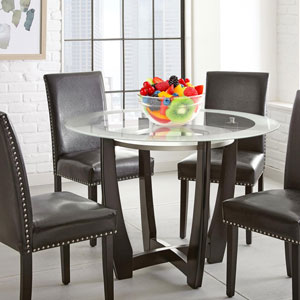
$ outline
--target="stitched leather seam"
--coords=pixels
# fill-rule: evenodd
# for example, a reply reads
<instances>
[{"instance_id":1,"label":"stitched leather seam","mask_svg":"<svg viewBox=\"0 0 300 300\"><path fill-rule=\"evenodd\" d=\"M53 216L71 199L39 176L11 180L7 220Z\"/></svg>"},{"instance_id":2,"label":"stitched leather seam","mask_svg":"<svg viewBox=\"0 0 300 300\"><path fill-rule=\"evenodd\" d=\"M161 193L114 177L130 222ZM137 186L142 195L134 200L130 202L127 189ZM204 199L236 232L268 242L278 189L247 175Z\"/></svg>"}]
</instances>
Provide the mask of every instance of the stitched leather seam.
<instances>
[{"instance_id":1,"label":"stitched leather seam","mask_svg":"<svg viewBox=\"0 0 300 300\"><path fill-rule=\"evenodd\" d=\"M57 247L62 246L68 245L79 242L87 240L89 240L97 238L105 237L109 235L112 235L117 233L117 230L113 231L111 231L99 234L92 235L90 236L73 239L69 241L60 242L47 245L43 246L33 249L33 252L37 252L43 250Z\"/></svg>"},{"instance_id":2,"label":"stitched leather seam","mask_svg":"<svg viewBox=\"0 0 300 300\"><path fill-rule=\"evenodd\" d=\"M272 237L292 243L296 244L300 244L300 241L295 240L290 238L280 236L276 234L271 233L257 229L250 227L245 226L237 223L225 220L223 220L223 223L233 226L239 227L250 231L255 232Z\"/></svg>"},{"instance_id":3,"label":"stitched leather seam","mask_svg":"<svg viewBox=\"0 0 300 300\"><path fill-rule=\"evenodd\" d=\"M26 248L26 252L29 253L31 252L30 239L28 213L27 209L25 191L24 192L25 186L23 180L20 166L21 160L16 150L16 145L15 147L16 142L13 137L12 135L11 128L8 121L6 117L6 115L2 115L2 119L4 124L5 131L7 135L8 141L13 155L14 165L16 169L17 177L18 175L19 190L21 198L23 213L23 217L25 234Z\"/></svg>"}]
</instances>

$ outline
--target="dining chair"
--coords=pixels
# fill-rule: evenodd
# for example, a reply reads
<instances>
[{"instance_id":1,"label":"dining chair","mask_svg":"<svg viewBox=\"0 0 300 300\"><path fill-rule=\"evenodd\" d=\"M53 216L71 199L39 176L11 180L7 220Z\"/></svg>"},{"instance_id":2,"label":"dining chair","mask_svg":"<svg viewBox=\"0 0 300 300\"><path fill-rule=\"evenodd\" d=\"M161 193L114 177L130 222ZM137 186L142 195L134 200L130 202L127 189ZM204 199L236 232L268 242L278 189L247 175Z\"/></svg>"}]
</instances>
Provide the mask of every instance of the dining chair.
<instances>
[{"instance_id":1,"label":"dining chair","mask_svg":"<svg viewBox=\"0 0 300 300\"><path fill-rule=\"evenodd\" d=\"M230 297L234 296L235 291L238 239L238 227L253 231L262 234L285 241L285 248L287 271L288 276L292 278L293 300L300 300L300 216L300 159L299 155L300 151L300 140L299 136L300 124L300 91L298 91L296 97L291 119L286 159L284 185L284 189L273 190L256 193L224 201L223 206L223 217L224 221L227 225L227 295Z\"/></svg>"},{"instance_id":2,"label":"dining chair","mask_svg":"<svg viewBox=\"0 0 300 300\"><path fill-rule=\"evenodd\" d=\"M266 111L266 94L269 74L265 73L241 72L208 72L207 76L205 106L206 109L215 109L237 111L261 115L265 115ZM238 144L236 185L240 185L245 186L245 194L249 194L253 192L253 186L258 182L258 190L263 192L263 176L265 160L265 136L251 138L240 140ZM180 237L185 239L186 233L188 205L189 181L195 181L196 177L196 164L197 158L195 153L178 163L178 178L181 182L180 219ZM222 157L223 149L213 149L211 152L211 182L215 183L219 183L222 164ZM250 245L252 240L251 231L246 231L246 243Z\"/></svg>"},{"instance_id":3,"label":"dining chair","mask_svg":"<svg viewBox=\"0 0 300 300\"><path fill-rule=\"evenodd\" d=\"M116 212L90 200L68 192L59 192L40 195L31 197L28 184L26 171L17 138L8 117L5 113L0 112L0 235L0 241L20 253L20 300L30 300L32 292L32 253L60 246L62 281L66 286L70 281L70 244L92 239L101 236L103 245L103 264L105 300L113 300L113 261L112 257L113 245L113 236L116 232Z\"/></svg>"},{"instance_id":4,"label":"dining chair","mask_svg":"<svg viewBox=\"0 0 300 300\"><path fill-rule=\"evenodd\" d=\"M102 74L101 72L87 72L85 73L65 73L44 75L44 79L46 88L50 119L52 142L53 170L54 174L55 191L62 191L62 177L88 186L88 198L97 202L97 187L101 182L100 159L100 139L73 132L67 129L64 122L69 118L82 114L102 111L106 109L105 91ZM118 181L133 179L139 177L139 156L133 152L118 147L116 153L116 165ZM151 157L151 171L153 175L154 161ZM91 240L91 246L96 246L96 239Z\"/></svg>"}]
</instances>

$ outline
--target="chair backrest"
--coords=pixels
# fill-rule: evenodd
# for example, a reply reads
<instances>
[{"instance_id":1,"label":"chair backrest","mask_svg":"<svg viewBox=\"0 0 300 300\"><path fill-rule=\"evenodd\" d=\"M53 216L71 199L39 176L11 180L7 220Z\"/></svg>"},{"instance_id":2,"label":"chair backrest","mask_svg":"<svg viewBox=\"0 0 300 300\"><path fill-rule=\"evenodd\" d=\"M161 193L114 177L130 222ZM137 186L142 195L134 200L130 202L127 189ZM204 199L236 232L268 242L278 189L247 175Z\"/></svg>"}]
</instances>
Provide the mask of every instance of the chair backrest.
<instances>
[{"instance_id":1,"label":"chair backrest","mask_svg":"<svg viewBox=\"0 0 300 300\"><path fill-rule=\"evenodd\" d=\"M288 189L300 189L300 171L299 173L300 167L300 133L299 135L300 129L300 91L297 91L295 102L290 123L289 135L287 149L285 170L285 174L284 187Z\"/></svg>"},{"instance_id":2,"label":"chair backrest","mask_svg":"<svg viewBox=\"0 0 300 300\"><path fill-rule=\"evenodd\" d=\"M86 73L65 73L44 75L44 79L46 88L51 126L54 172L56 174L56 165L57 161L61 155L73 152L82 151L86 151L96 149L100 147L99 139L87 136L73 132L65 127L65 121L69 118L82 114L87 113L105 110L105 91L101 72L88 72Z\"/></svg>"},{"instance_id":3,"label":"chair backrest","mask_svg":"<svg viewBox=\"0 0 300 300\"><path fill-rule=\"evenodd\" d=\"M22 156L17 139L14 131L6 114L0 111L0 198L0 241L10 247L22 253L30 252L32 244L32 216L31 201L26 172Z\"/></svg>"},{"instance_id":4,"label":"chair backrest","mask_svg":"<svg viewBox=\"0 0 300 300\"><path fill-rule=\"evenodd\" d=\"M210 109L214 109L229 110L264 115L266 112L266 96L269 73L238 72L207 72L206 95L205 108ZM264 136L240 140L239 141L239 149L264 153Z\"/></svg>"}]
</instances>

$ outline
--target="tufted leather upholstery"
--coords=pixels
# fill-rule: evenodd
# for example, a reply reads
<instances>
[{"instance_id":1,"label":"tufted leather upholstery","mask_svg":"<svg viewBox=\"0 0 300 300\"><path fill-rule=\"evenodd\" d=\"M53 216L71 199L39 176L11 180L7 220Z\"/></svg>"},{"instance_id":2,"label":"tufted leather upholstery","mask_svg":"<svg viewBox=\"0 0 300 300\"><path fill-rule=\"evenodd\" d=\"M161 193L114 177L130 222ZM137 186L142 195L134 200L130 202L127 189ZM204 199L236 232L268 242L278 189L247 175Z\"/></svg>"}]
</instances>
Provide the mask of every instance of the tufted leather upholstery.
<instances>
[{"instance_id":1,"label":"tufted leather upholstery","mask_svg":"<svg viewBox=\"0 0 300 300\"><path fill-rule=\"evenodd\" d=\"M267 73L224 72L223 72L208 72L207 76L205 109L218 109L238 111L262 115L265 115L266 107L266 96L268 77ZM261 176L264 166L264 151L264 136L239 140L238 147L239 151L244 150L238 155L237 166L237 184L250 185L254 185L257 179ZM193 155L178 163L178 175L179 179L183 179L195 180L196 173L192 171L196 169L196 156ZM211 165L212 173L212 181L219 181L222 158L221 153L219 149L212 149L212 155ZM249 162L248 166L244 165Z\"/></svg>"},{"instance_id":2,"label":"tufted leather upholstery","mask_svg":"<svg viewBox=\"0 0 300 300\"><path fill-rule=\"evenodd\" d=\"M257 181L263 172L264 166L264 154L250 151L239 150L237 158L237 169L239 170L236 180L237 184L245 184L245 178L247 178L246 184L254 185ZM180 168L178 168L178 178L185 178L189 180L195 180L196 168L196 163L195 163L197 159L196 154L193 154L183 160L180 164ZM214 149L211 154L211 162L210 177L212 182L219 182L219 173L221 168L222 160L222 156L223 152L222 149Z\"/></svg>"},{"instance_id":3,"label":"tufted leather upholstery","mask_svg":"<svg viewBox=\"0 0 300 300\"><path fill-rule=\"evenodd\" d=\"M100 174L100 143L98 138L91 137L73 132L67 129L64 124L65 120L79 114L105 110L106 109L105 94L103 80L101 72L89 72L85 73L66 73L45 75L44 77L47 93L50 118L52 135L53 157L53 164L54 174L74 180L89 185L94 185L99 184ZM138 156L135 154L118 148L117 159L121 158L121 162L117 162L118 172L121 179L135 177L139 177ZM154 165L152 160L152 171Z\"/></svg>"},{"instance_id":4,"label":"tufted leather upholstery","mask_svg":"<svg viewBox=\"0 0 300 300\"><path fill-rule=\"evenodd\" d=\"M285 178L284 190L275 190L262 192L227 200L223 204L223 208L224 220L238 226L246 226L250 229L274 236L294 243L300 243L300 177L299 173L300 163L299 155L300 147L300 140L299 136L300 124L300 91L298 91L292 115L286 161Z\"/></svg>"},{"instance_id":5,"label":"tufted leather upholstery","mask_svg":"<svg viewBox=\"0 0 300 300\"><path fill-rule=\"evenodd\" d=\"M16 136L12 127L6 114L0 112L0 162L1 166L0 173L0 241L10 247L22 253L29 253L35 250L35 247L59 246L62 243L72 242L73 239L86 238L90 239L92 235L106 232L113 233L116 228L116 212L92 201L67 192L44 195L31 198L28 185L26 172Z\"/></svg>"}]
</instances>

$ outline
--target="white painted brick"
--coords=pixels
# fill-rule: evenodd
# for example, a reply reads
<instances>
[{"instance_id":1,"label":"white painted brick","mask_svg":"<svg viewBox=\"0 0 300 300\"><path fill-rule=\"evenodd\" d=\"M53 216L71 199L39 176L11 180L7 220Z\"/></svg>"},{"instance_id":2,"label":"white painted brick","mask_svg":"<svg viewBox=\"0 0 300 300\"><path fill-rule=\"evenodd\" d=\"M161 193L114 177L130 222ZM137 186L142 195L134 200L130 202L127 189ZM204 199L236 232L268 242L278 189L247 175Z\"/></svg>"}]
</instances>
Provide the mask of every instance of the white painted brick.
<instances>
[{"instance_id":1,"label":"white painted brick","mask_svg":"<svg viewBox=\"0 0 300 300\"><path fill-rule=\"evenodd\" d=\"M23 78L22 73L12 72L0 72L0 81L1 83L10 82L19 82L23 81Z\"/></svg>"},{"instance_id":2,"label":"white painted brick","mask_svg":"<svg viewBox=\"0 0 300 300\"><path fill-rule=\"evenodd\" d=\"M4 93L8 91L8 84L5 84L1 83L0 86L0 93Z\"/></svg>"},{"instance_id":3,"label":"white painted brick","mask_svg":"<svg viewBox=\"0 0 300 300\"><path fill-rule=\"evenodd\" d=\"M61 64L57 62L42 62L44 63L40 63L38 67L39 67L39 70L44 71L56 71L60 70L61 66Z\"/></svg>"},{"instance_id":4,"label":"white painted brick","mask_svg":"<svg viewBox=\"0 0 300 300\"><path fill-rule=\"evenodd\" d=\"M36 112L34 113L24 114L23 117L23 122L27 123L27 122L31 123L33 122L37 123L44 122L49 122L49 114L44 112Z\"/></svg>"},{"instance_id":5,"label":"white painted brick","mask_svg":"<svg viewBox=\"0 0 300 300\"><path fill-rule=\"evenodd\" d=\"M7 72L9 70L9 66L8 62L0 62L0 72Z\"/></svg>"},{"instance_id":6,"label":"white painted brick","mask_svg":"<svg viewBox=\"0 0 300 300\"><path fill-rule=\"evenodd\" d=\"M10 113L9 116L10 119L13 124L17 124L22 122L22 114L14 114Z\"/></svg>"},{"instance_id":7,"label":"white painted brick","mask_svg":"<svg viewBox=\"0 0 300 300\"><path fill-rule=\"evenodd\" d=\"M36 72L29 73L25 73L24 76L25 80L28 81L42 81L43 79L43 74L35 71Z\"/></svg>"},{"instance_id":8,"label":"white painted brick","mask_svg":"<svg viewBox=\"0 0 300 300\"><path fill-rule=\"evenodd\" d=\"M50 130L50 126L49 122L45 123L42 123L38 124L38 131L41 132L49 132Z\"/></svg>"},{"instance_id":9,"label":"white painted brick","mask_svg":"<svg viewBox=\"0 0 300 300\"><path fill-rule=\"evenodd\" d=\"M22 101L22 94L18 93L19 94L15 93L0 93L0 103L17 103Z\"/></svg>"},{"instance_id":10,"label":"white painted brick","mask_svg":"<svg viewBox=\"0 0 300 300\"><path fill-rule=\"evenodd\" d=\"M37 166L37 172L40 173L45 173L52 172L53 170L53 164L51 163L39 163Z\"/></svg>"},{"instance_id":11,"label":"white painted brick","mask_svg":"<svg viewBox=\"0 0 300 300\"><path fill-rule=\"evenodd\" d=\"M30 163L26 164L26 170L28 174L33 174L37 173L36 166L36 164L28 164Z\"/></svg>"},{"instance_id":12,"label":"white painted brick","mask_svg":"<svg viewBox=\"0 0 300 300\"><path fill-rule=\"evenodd\" d=\"M10 71L15 72L23 72L21 73L28 72L35 72L35 71L37 68L37 63L35 62L30 62L18 61L14 61L10 63Z\"/></svg>"},{"instance_id":13,"label":"white painted brick","mask_svg":"<svg viewBox=\"0 0 300 300\"><path fill-rule=\"evenodd\" d=\"M36 154L26 154L24 155L24 159L26 163L44 163L49 161L49 154L38 153Z\"/></svg>"},{"instance_id":14,"label":"white painted brick","mask_svg":"<svg viewBox=\"0 0 300 300\"><path fill-rule=\"evenodd\" d=\"M31 83L27 82L29 83L10 83L9 86L9 91L14 92L29 92L36 91L37 89L37 84L35 83Z\"/></svg>"},{"instance_id":15,"label":"white painted brick","mask_svg":"<svg viewBox=\"0 0 300 300\"><path fill-rule=\"evenodd\" d=\"M0 104L0 111L7 113L8 109L8 105Z\"/></svg>"},{"instance_id":16,"label":"white painted brick","mask_svg":"<svg viewBox=\"0 0 300 300\"><path fill-rule=\"evenodd\" d=\"M46 94L43 92L37 92L33 93L24 93L23 96L23 101L26 102L46 102L47 98L46 100Z\"/></svg>"},{"instance_id":17,"label":"white painted brick","mask_svg":"<svg viewBox=\"0 0 300 300\"><path fill-rule=\"evenodd\" d=\"M38 152L43 153L48 153L52 152L52 147L51 143L42 143L44 144L39 144L38 147Z\"/></svg>"},{"instance_id":18,"label":"white painted brick","mask_svg":"<svg viewBox=\"0 0 300 300\"><path fill-rule=\"evenodd\" d=\"M17 124L14 126L18 134L19 133L33 133L37 132L37 124Z\"/></svg>"},{"instance_id":19,"label":"white painted brick","mask_svg":"<svg viewBox=\"0 0 300 300\"><path fill-rule=\"evenodd\" d=\"M30 104L10 104L9 107L9 112L12 113L20 113L31 112L36 110L36 105Z\"/></svg>"},{"instance_id":20,"label":"white painted brick","mask_svg":"<svg viewBox=\"0 0 300 300\"><path fill-rule=\"evenodd\" d=\"M48 133L33 133L31 134L24 134L23 137L23 142L26 144L34 143L38 143L49 142L50 140L50 134Z\"/></svg>"},{"instance_id":21,"label":"white painted brick","mask_svg":"<svg viewBox=\"0 0 300 300\"><path fill-rule=\"evenodd\" d=\"M24 153L37 153L38 148L36 144L23 144L22 143L21 148Z\"/></svg>"}]
</instances>

